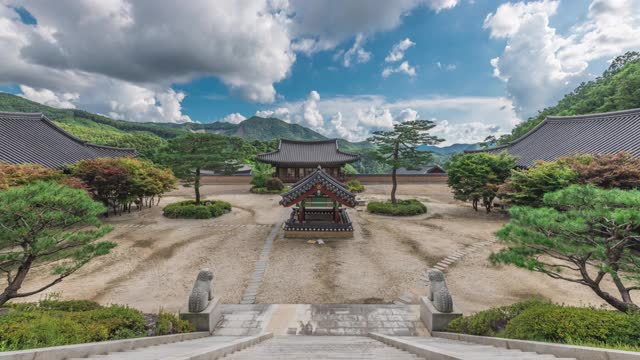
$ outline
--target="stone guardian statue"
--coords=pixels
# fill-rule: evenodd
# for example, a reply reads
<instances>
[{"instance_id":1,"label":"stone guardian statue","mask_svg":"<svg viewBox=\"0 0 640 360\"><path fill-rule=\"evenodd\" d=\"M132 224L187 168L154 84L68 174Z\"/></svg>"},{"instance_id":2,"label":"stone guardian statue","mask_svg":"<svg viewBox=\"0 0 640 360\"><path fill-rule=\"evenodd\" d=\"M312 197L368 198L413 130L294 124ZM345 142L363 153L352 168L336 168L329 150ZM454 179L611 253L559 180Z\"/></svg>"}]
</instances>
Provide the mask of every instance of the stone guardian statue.
<instances>
[{"instance_id":1,"label":"stone guardian statue","mask_svg":"<svg viewBox=\"0 0 640 360\"><path fill-rule=\"evenodd\" d=\"M445 281L444 275L441 270L434 269L428 270L428 276L430 283L428 297L432 302L434 307L439 311L443 313L451 313L453 310L453 305L452 298Z\"/></svg>"},{"instance_id":2,"label":"stone guardian statue","mask_svg":"<svg viewBox=\"0 0 640 360\"><path fill-rule=\"evenodd\" d=\"M208 306L210 301L213 300L213 286L212 282L213 278L213 273L209 269L205 268L199 272L188 300L188 311L191 313L198 313L204 311Z\"/></svg>"}]
</instances>

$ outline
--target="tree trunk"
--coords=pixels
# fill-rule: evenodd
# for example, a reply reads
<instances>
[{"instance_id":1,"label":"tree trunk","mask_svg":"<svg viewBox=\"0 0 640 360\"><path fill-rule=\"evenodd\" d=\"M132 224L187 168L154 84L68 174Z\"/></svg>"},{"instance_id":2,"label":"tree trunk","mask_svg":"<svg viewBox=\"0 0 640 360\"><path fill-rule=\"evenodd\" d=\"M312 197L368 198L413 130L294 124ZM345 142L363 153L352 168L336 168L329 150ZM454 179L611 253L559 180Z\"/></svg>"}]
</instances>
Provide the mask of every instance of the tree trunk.
<instances>
[{"instance_id":1,"label":"tree trunk","mask_svg":"<svg viewBox=\"0 0 640 360\"><path fill-rule=\"evenodd\" d=\"M601 298L609 304L618 310L625 313L631 312L636 313L640 311L640 307L632 303L623 301L615 297L604 291L597 286L592 287L593 291Z\"/></svg>"},{"instance_id":2,"label":"tree trunk","mask_svg":"<svg viewBox=\"0 0 640 360\"><path fill-rule=\"evenodd\" d=\"M18 269L16 275L11 282L0 295L0 306L1 306L11 299L14 298L20 288L28 273L33 262L33 257L28 257L21 265Z\"/></svg>"},{"instance_id":3,"label":"tree trunk","mask_svg":"<svg viewBox=\"0 0 640 360\"><path fill-rule=\"evenodd\" d=\"M392 204L396 204L397 202L396 195L397 185L397 181L396 174L397 170L395 167L392 171L392 181L391 200Z\"/></svg>"},{"instance_id":4,"label":"tree trunk","mask_svg":"<svg viewBox=\"0 0 640 360\"><path fill-rule=\"evenodd\" d=\"M195 173L194 183L195 197L195 202L196 206L201 204L200 185L200 167L197 167Z\"/></svg>"}]
</instances>

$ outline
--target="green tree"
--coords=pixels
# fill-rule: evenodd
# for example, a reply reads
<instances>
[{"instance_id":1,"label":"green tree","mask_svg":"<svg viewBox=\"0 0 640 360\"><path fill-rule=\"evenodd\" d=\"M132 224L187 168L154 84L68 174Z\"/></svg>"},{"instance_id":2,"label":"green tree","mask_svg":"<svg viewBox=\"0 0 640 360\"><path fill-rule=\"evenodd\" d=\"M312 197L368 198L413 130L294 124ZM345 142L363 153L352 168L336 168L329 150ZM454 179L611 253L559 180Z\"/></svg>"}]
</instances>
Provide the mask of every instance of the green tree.
<instances>
[{"instance_id":1,"label":"green tree","mask_svg":"<svg viewBox=\"0 0 640 360\"><path fill-rule=\"evenodd\" d=\"M536 207L541 206L544 194L562 189L572 184L576 183L578 175L569 165L559 162L550 162L540 161L530 168L513 170L510 177L499 188L497 196L510 205L524 205Z\"/></svg>"},{"instance_id":2,"label":"green tree","mask_svg":"<svg viewBox=\"0 0 640 360\"><path fill-rule=\"evenodd\" d=\"M240 167L240 163L245 157L246 146L242 139L209 133L190 133L170 140L168 145L160 155L161 161L170 166L178 177L188 180L193 181L196 205L201 205L200 189L201 171L206 170L229 174L233 173Z\"/></svg>"},{"instance_id":3,"label":"green tree","mask_svg":"<svg viewBox=\"0 0 640 360\"><path fill-rule=\"evenodd\" d=\"M464 201L472 201L473 208L477 211L480 200L488 213L491 209L500 185L504 183L509 176L511 171L516 165L516 158L504 152L496 155L481 152L468 154L460 153L454 155L445 167L448 177L447 183L454 193L454 198Z\"/></svg>"},{"instance_id":4,"label":"green tree","mask_svg":"<svg viewBox=\"0 0 640 360\"><path fill-rule=\"evenodd\" d=\"M103 226L97 217L106 210L101 204L93 201L85 191L71 188L54 182L38 182L34 184L10 188L0 192L0 272L4 273L8 285L0 294L0 306L11 299L29 296L43 291L60 282L97 256L106 255L115 244L95 241L110 231L111 227ZM46 285L28 292L19 292L31 267L47 265L52 266L56 277Z\"/></svg>"},{"instance_id":5,"label":"green tree","mask_svg":"<svg viewBox=\"0 0 640 360\"><path fill-rule=\"evenodd\" d=\"M252 179L250 183L257 188L264 188L268 179L270 179L273 175L274 171L273 167L269 164L257 162L253 169L253 174Z\"/></svg>"},{"instance_id":6,"label":"green tree","mask_svg":"<svg viewBox=\"0 0 640 360\"><path fill-rule=\"evenodd\" d=\"M431 152L417 150L417 146L422 145L433 145L445 140L432 135L427 132L436 126L432 121L424 120L415 120L401 123L395 124L393 130L387 131L374 131L372 136L367 140L377 146L373 152L375 159L391 168L392 182L391 200L392 204L396 204L397 176L396 176L398 168L405 168L411 170L417 170L423 165L433 161L433 156Z\"/></svg>"},{"instance_id":7,"label":"green tree","mask_svg":"<svg viewBox=\"0 0 640 360\"><path fill-rule=\"evenodd\" d=\"M491 255L490 260L494 263L512 264L519 267L545 274L553 278L580 284L586 286L613 307L623 312L638 312L639 308L632 300L630 292L640 290L640 258L633 248L640 239L640 191L635 190L629 191L615 189L607 190L598 188L592 185L571 185L570 187L544 195L544 207L540 208L517 206L510 209L511 219L496 235L511 246ZM609 277L615 285L618 294L609 293L602 287L605 277Z\"/></svg>"}]
</instances>

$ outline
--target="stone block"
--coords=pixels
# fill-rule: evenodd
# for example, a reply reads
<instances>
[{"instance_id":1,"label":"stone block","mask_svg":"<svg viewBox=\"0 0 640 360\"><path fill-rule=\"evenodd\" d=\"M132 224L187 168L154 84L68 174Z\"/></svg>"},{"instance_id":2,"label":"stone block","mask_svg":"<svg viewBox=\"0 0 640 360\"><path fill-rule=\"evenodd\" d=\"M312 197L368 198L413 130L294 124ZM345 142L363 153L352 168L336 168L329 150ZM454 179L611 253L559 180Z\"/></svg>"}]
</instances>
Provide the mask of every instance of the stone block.
<instances>
[{"instance_id":1,"label":"stone block","mask_svg":"<svg viewBox=\"0 0 640 360\"><path fill-rule=\"evenodd\" d=\"M212 334L216 325L220 319L221 315L220 311L215 311L219 303L220 298L214 298L202 312L196 313L190 313L187 306L180 313L180 319L189 321L195 331L207 331Z\"/></svg>"},{"instance_id":2,"label":"stone block","mask_svg":"<svg viewBox=\"0 0 640 360\"><path fill-rule=\"evenodd\" d=\"M452 313L443 313L437 310L432 303L427 297L422 297L420 301L420 316L422 320L429 332L438 331L444 331L450 322L455 319L462 316L462 313L454 305Z\"/></svg>"}]
</instances>

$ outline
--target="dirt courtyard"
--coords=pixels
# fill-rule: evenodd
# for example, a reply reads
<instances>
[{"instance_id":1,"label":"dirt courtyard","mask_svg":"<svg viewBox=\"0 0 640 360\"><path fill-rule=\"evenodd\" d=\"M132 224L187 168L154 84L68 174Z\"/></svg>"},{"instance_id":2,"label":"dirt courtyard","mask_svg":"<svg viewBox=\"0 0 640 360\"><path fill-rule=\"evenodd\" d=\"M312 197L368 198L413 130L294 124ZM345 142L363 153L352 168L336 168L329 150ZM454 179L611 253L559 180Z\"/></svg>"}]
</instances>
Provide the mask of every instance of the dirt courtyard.
<instances>
[{"instance_id":1,"label":"dirt courtyard","mask_svg":"<svg viewBox=\"0 0 640 360\"><path fill-rule=\"evenodd\" d=\"M250 194L248 185L205 185L202 189L205 198L225 200L234 206L232 212L212 220L181 220L163 218L161 208L166 204L192 197L193 188L180 188L162 199L160 206L106 219L115 229L105 238L118 244L111 254L99 258L48 291L66 298L95 300L104 304L126 304L147 312L156 312L161 308L173 312L184 306L198 270L205 267L213 268L215 293L226 303L238 303L250 279L264 242L273 224L283 223L290 211L278 205L280 196ZM494 238L494 234L507 220L506 215L475 212L466 204L455 201L445 184L402 184L399 188L399 198L417 198L428 206L428 214L404 218L395 218L368 214L362 207L348 210L355 227L354 239L327 240L325 245L310 244L305 240L284 238L280 232L271 251L263 283L257 294L257 303L388 303L408 292L418 295L426 293L426 289L415 285L421 273L458 249ZM450 266L445 274L456 304L463 312L468 313L533 297L540 297L567 304L600 306L603 302L582 286L551 279L546 276L510 267L491 266L487 260L490 253L499 249L501 245L497 244L481 249ZM366 200L387 199L391 185L368 185L360 197ZM45 282L28 281L27 291ZM39 294L22 301L36 301L45 294Z\"/></svg>"}]
</instances>

